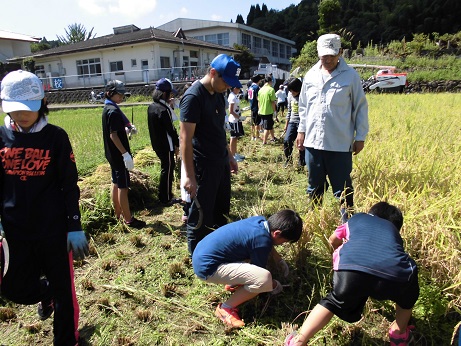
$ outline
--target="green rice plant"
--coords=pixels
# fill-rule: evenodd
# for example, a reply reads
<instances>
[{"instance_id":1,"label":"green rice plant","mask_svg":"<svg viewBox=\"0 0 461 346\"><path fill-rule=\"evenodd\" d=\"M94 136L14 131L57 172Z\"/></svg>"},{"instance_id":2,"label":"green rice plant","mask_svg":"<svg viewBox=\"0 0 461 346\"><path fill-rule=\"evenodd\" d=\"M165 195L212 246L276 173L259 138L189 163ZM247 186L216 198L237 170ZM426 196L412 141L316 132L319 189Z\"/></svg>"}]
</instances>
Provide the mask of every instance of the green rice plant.
<instances>
[{"instance_id":1,"label":"green rice plant","mask_svg":"<svg viewBox=\"0 0 461 346\"><path fill-rule=\"evenodd\" d=\"M49 122L65 129L70 138L77 164L78 171L80 176L85 176L91 174L99 164L106 162L104 152L102 133L102 106L94 108L83 108L68 110L50 110L49 118ZM123 106L123 102L120 107L130 121L134 123L138 130L138 134L132 136L130 144L133 155L150 145L149 131L147 125L147 105L133 106Z\"/></svg>"}]
</instances>

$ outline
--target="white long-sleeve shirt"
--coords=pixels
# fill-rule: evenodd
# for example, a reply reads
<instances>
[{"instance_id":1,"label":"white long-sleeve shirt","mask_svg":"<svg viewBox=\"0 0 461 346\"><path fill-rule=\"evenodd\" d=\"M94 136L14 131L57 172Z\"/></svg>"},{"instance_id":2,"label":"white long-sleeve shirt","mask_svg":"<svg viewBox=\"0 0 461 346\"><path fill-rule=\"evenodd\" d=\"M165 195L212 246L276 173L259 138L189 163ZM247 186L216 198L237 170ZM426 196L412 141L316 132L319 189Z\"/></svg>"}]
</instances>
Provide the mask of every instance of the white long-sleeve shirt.
<instances>
[{"instance_id":1,"label":"white long-sleeve shirt","mask_svg":"<svg viewBox=\"0 0 461 346\"><path fill-rule=\"evenodd\" d=\"M368 120L368 105L358 73L345 62L341 57L336 69L332 72L330 77L324 82L325 76L322 76L320 61L309 70L304 78L299 100L300 123L297 131L305 134L304 147L327 151L348 152L352 151L352 145L354 141L365 141L369 129Z\"/></svg>"}]
</instances>

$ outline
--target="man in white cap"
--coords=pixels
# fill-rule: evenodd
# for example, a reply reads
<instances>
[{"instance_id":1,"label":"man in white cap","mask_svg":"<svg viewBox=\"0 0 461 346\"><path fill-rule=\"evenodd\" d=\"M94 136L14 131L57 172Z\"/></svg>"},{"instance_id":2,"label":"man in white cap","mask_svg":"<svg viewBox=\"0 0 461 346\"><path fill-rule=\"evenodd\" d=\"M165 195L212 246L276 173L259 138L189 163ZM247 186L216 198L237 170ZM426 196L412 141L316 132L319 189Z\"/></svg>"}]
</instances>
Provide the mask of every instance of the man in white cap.
<instances>
[{"instance_id":1,"label":"man in white cap","mask_svg":"<svg viewBox=\"0 0 461 346\"><path fill-rule=\"evenodd\" d=\"M298 149L305 150L305 159L308 170L308 185L307 192L313 204L320 204L324 193L331 183L334 196L341 202L341 219L343 223L347 220L349 213L353 213L353 189L351 176L352 166L352 154L356 155L363 149L366 136L368 132L368 106L358 73L345 62L341 55L341 37L335 34L327 34L319 37L317 44L318 55L320 60L305 75L299 99L299 110L300 120L296 142Z\"/></svg>"},{"instance_id":2,"label":"man in white cap","mask_svg":"<svg viewBox=\"0 0 461 346\"><path fill-rule=\"evenodd\" d=\"M227 223L227 219L230 209L230 194L231 190L230 173L238 171L238 165L235 159L230 153L224 127L226 113L224 92L231 87L242 87L238 77L240 73L240 65L229 56L221 53L213 59L205 76L188 88L181 100L180 107L180 149L185 171L185 177L183 181L183 187L189 195L191 203L188 214L187 225L188 248L191 256L198 242L213 230Z\"/></svg>"}]
</instances>

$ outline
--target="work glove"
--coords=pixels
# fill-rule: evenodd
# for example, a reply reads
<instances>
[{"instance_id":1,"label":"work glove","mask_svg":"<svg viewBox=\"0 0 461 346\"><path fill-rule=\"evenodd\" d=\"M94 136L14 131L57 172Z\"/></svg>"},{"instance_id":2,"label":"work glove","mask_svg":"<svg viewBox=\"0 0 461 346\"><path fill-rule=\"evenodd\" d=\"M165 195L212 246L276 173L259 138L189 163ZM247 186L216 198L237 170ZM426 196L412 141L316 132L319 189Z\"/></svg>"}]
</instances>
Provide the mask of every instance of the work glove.
<instances>
[{"instance_id":1,"label":"work glove","mask_svg":"<svg viewBox=\"0 0 461 346\"><path fill-rule=\"evenodd\" d=\"M138 131L135 125L133 123L131 126L130 133L133 135L138 134Z\"/></svg>"},{"instance_id":2,"label":"work glove","mask_svg":"<svg viewBox=\"0 0 461 346\"><path fill-rule=\"evenodd\" d=\"M282 292L283 291L283 287L279 281L274 279L273 282L274 283L276 284L275 288L270 292L272 295L276 295Z\"/></svg>"},{"instance_id":3,"label":"work glove","mask_svg":"<svg viewBox=\"0 0 461 346\"><path fill-rule=\"evenodd\" d=\"M289 273L289 269L288 265L285 260L281 259L278 263L278 266L281 272L285 278L288 277Z\"/></svg>"},{"instance_id":4,"label":"work glove","mask_svg":"<svg viewBox=\"0 0 461 346\"><path fill-rule=\"evenodd\" d=\"M67 250L70 251L72 250L74 260L80 260L89 255L89 249L87 240L83 231L75 231L71 232L68 232L67 237Z\"/></svg>"},{"instance_id":5,"label":"work glove","mask_svg":"<svg viewBox=\"0 0 461 346\"><path fill-rule=\"evenodd\" d=\"M128 171L130 171L134 169L134 162L132 157L129 152L127 152L122 155L125 166Z\"/></svg>"}]
</instances>

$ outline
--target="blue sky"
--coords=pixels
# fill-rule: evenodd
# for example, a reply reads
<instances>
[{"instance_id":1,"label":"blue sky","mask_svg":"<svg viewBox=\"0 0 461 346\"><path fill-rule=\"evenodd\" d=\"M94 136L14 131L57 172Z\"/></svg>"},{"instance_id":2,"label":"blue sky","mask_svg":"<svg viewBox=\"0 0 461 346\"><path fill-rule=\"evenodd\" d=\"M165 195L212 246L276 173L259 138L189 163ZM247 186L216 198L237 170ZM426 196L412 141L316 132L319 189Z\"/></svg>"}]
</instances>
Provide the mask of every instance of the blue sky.
<instances>
[{"instance_id":1,"label":"blue sky","mask_svg":"<svg viewBox=\"0 0 461 346\"><path fill-rule=\"evenodd\" d=\"M249 2L239 0L233 1L226 0L222 1L206 0L167 0L163 1L155 0L48 0L44 1L30 0L7 0L2 2L0 29L6 31L38 37L45 37L49 40L56 40L56 35L65 36L65 30L71 24L75 23L82 24L88 31L94 27L93 33L102 36L113 32L112 27L134 24L140 28L146 28L150 26L156 27L177 18L187 18L222 21L226 22L235 21L238 14L242 15L245 21L251 5L266 4L269 9L281 10L293 4L299 4L301 0L272 0Z\"/></svg>"}]
</instances>

